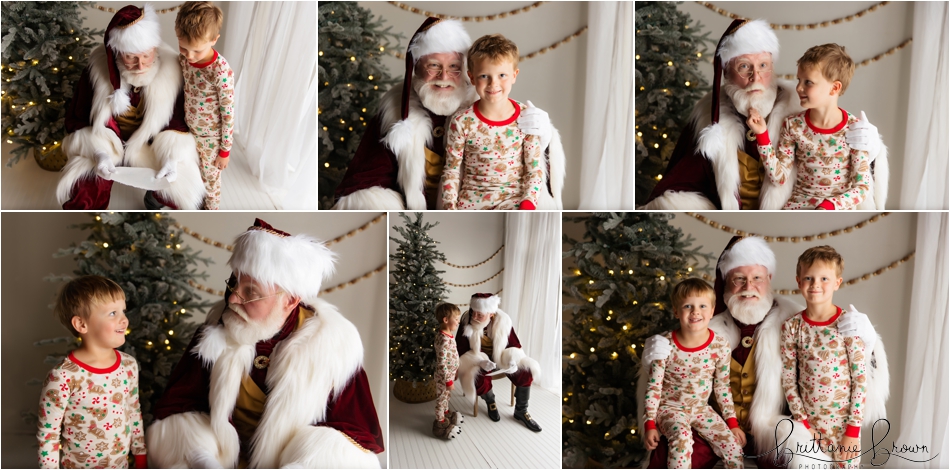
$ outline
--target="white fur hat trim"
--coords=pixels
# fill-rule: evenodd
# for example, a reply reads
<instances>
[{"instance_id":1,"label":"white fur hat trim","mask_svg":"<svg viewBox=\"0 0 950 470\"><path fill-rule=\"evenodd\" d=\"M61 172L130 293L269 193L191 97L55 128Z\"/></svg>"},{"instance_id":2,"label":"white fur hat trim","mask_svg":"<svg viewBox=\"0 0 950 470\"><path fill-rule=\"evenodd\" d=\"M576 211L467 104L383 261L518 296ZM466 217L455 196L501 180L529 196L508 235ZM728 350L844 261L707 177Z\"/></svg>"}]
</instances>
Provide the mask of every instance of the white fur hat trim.
<instances>
[{"instance_id":1,"label":"white fur hat trim","mask_svg":"<svg viewBox=\"0 0 950 470\"><path fill-rule=\"evenodd\" d=\"M746 22L731 35L723 39L717 53L721 59L723 66L736 57L747 54L756 54L766 52L771 53L773 64L777 62L779 51L779 43L777 37L767 21L760 19Z\"/></svg>"},{"instance_id":2,"label":"white fur hat trim","mask_svg":"<svg viewBox=\"0 0 950 470\"><path fill-rule=\"evenodd\" d=\"M268 286L276 286L294 296L305 300L316 299L320 292L322 283L333 274L336 255L321 242L307 235L283 236L252 228L237 237L234 243L234 251L227 263L235 273L247 275Z\"/></svg>"},{"instance_id":3,"label":"white fur hat trim","mask_svg":"<svg viewBox=\"0 0 950 470\"><path fill-rule=\"evenodd\" d=\"M732 270L739 267L755 265L761 265L767 268L769 274L774 274L776 270L776 261L774 253L765 240L759 237L745 237L737 242L726 252L722 256L718 267L719 271L724 277Z\"/></svg>"},{"instance_id":4,"label":"white fur hat trim","mask_svg":"<svg viewBox=\"0 0 950 470\"><path fill-rule=\"evenodd\" d=\"M457 52L462 54L466 54L472 42L462 23L457 20L442 20L414 37L408 49L415 62L426 55L437 53Z\"/></svg>"},{"instance_id":5,"label":"white fur hat trim","mask_svg":"<svg viewBox=\"0 0 950 470\"><path fill-rule=\"evenodd\" d=\"M144 16L126 27L116 27L109 34L107 45L118 53L136 54L148 51L162 45L161 30L157 15L152 5L147 3L144 8Z\"/></svg>"},{"instance_id":6,"label":"white fur hat trim","mask_svg":"<svg viewBox=\"0 0 950 470\"><path fill-rule=\"evenodd\" d=\"M471 310L484 313L496 313L500 304L501 299L498 295L493 295L486 298L472 297L470 301L470 306Z\"/></svg>"}]
</instances>

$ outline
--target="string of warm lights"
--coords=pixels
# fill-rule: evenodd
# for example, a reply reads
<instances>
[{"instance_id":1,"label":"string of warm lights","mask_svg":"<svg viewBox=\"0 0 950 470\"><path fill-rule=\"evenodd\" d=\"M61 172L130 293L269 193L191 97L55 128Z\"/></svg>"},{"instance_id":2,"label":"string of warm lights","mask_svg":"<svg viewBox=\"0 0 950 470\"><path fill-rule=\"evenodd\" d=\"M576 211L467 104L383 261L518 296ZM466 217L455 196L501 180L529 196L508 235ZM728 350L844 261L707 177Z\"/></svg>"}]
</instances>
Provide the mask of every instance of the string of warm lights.
<instances>
[{"instance_id":1,"label":"string of warm lights","mask_svg":"<svg viewBox=\"0 0 950 470\"><path fill-rule=\"evenodd\" d=\"M453 287L464 288L472 287L484 284L490 281L501 274L505 270L503 268L492 276L480 282L471 284L456 284L445 281L443 281L445 284Z\"/></svg>"},{"instance_id":2,"label":"string of warm lights","mask_svg":"<svg viewBox=\"0 0 950 470\"><path fill-rule=\"evenodd\" d=\"M547 46L534 52L519 57L519 61L523 61L544 54L565 44L580 36L588 30L588 26L584 26L572 34L549 46ZM404 60L406 56L397 51L391 51L391 54L400 59Z\"/></svg>"},{"instance_id":3,"label":"string of warm lights","mask_svg":"<svg viewBox=\"0 0 950 470\"><path fill-rule=\"evenodd\" d=\"M202 235L191 229L178 223L174 223L172 226L181 230L185 233L206 244L224 249L230 252L233 251L233 246L225 244ZM325 246L330 246L364 231L372 225L378 223L386 217L385 213L379 215L370 221L363 225L331 240L325 242Z\"/></svg>"},{"instance_id":4,"label":"string of warm lights","mask_svg":"<svg viewBox=\"0 0 950 470\"><path fill-rule=\"evenodd\" d=\"M364 274L358 277L329 288L320 291L320 295L328 294L356 284L373 276L386 269L387 264L383 264L375 269ZM220 297L225 295L224 290L217 290L203 285L192 280L187 281L193 287L204 292Z\"/></svg>"},{"instance_id":5,"label":"string of warm lights","mask_svg":"<svg viewBox=\"0 0 950 470\"><path fill-rule=\"evenodd\" d=\"M456 16L441 14L419 9L396 1L388 1L388 3L406 11L428 17L433 17L441 19L456 19L465 22L475 22L490 21L504 18L533 10L546 2L540 1L527 6L506 12L497 14L482 16Z\"/></svg>"},{"instance_id":6,"label":"string of warm lights","mask_svg":"<svg viewBox=\"0 0 950 470\"><path fill-rule=\"evenodd\" d=\"M828 238L851 232L857 229L863 228L869 224L876 222L890 214L889 212L884 212L873 216L866 220L845 228L813 235L803 236L768 236L733 228L709 219L700 214L689 212L685 213L712 227L734 235L743 236L754 236L761 237L767 242L789 242L793 243L806 242Z\"/></svg>"},{"instance_id":7,"label":"string of warm lights","mask_svg":"<svg viewBox=\"0 0 950 470\"><path fill-rule=\"evenodd\" d=\"M902 49L911 43L913 39L912 38L908 38L900 44L892 48L869 59L866 59L858 63L855 63L855 69L862 67L881 60L884 56L889 56ZM780 75L780 78L792 80L797 79L797 75L791 74Z\"/></svg>"},{"instance_id":8,"label":"string of warm lights","mask_svg":"<svg viewBox=\"0 0 950 470\"><path fill-rule=\"evenodd\" d=\"M162 14L169 13L173 12L178 9L181 8L182 4L169 8L161 9L155 12ZM104 7L95 3L95 8L101 11L109 13L115 13L119 10L113 9L115 8Z\"/></svg>"},{"instance_id":9,"label":"string of warm lights","mask_svg":"<svg viewBox=\"0 0 950 470\"><path fill-rule=\"evenodd\" d=\"M800 30L822 28L854 20L874 11L888 4L888 1L883 1L859 12L845 17L817 23L803 24L779 24L769 23L773 29L790 30L788 29ZM734 20L737 19L743 20L750 19L727 11L717 7L712 3L697 1L697 3L723 16L729 17Z\"/></svg>"},{"instance_id":10,"label":"string of warm lights","mask_svg":"<svg viewBox=\"0 0 950 470\"><path fill-rule=\"evenodd\" d=\"M479 263L472 265L466 266L462 266L453 264L446 261L440 261L443 263L454 268L463 269L469 269L477 267L485 264L489 262L496 257L505 246L503 243L488 259L487 259Z\"/></svg>"}]
</instances>

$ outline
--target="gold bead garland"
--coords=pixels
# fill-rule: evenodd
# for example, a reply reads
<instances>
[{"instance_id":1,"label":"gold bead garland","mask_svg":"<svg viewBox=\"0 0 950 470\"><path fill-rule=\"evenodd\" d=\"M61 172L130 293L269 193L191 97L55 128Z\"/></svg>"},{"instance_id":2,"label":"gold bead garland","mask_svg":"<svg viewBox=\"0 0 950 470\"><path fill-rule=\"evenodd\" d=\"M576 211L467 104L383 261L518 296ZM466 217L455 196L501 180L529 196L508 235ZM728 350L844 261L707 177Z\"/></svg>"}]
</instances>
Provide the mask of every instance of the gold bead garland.
<instances>
[{"instance_id":1,"label":"gold bead garland","mask_svg":"<svg viewBox=\"0 0 950 470\"><path fill-rule=\"evenodd\" d=\"M856 229L860 229L889 215L891 212L885 212L875 215L868 219L846 228L818 234L806 236L766 236L729 227L707 218L700 214L689 212L685 213L712 227L734 235L743 236L757 236L761 237L767 242L790 242L795 243L812 241L840 235L844 233L849 233Z\"/></svg>"},{"instance_id":2,"label":"gold bead garland","mask_svg":"<svg viewBox=\"0 0 950 470\"><path fill-rule=\"evenodd\" d=\"M169 8L158 10L156 10L157 13L162 14L169 13L173 12L178 9L182 6L180 3L179 5ZM97 4L96 3L95 8L101 11L109 13L116 13L118 10L108 7L104 7Z\"/></svg>"},{"instance_id":3,"label":"gold bead garland","mask_svg":"<svg viewBox=\"0 0 950 470\"><path fill-rule=\"evenodd\" d=\"M490 281L501 274L505 270L503 268L495 274L489 278L477 283L469 284L456 284L445 281L443 281L445 284L453 287L464 288L472 287L484 284Z\"/></svg>"},{"instance_id":4,"label":"gold bead garland","mask_svg":"<svg viewBox=\"0 0 950 470\"><path fill-rule=\"evenodd\" d=\"M800 30L822 28L839 24L843 22L849 22L855 19L875 11L879 8L888 4L888 1L883 1L857 13L845 17L819 23L803 24L769 24L774 29L788 30L791 29ZM734 19L749 19L717 7L711 3L697 1L697 3L721 15Z\"/></svg>"},{"instance_id":5,"label":"gold bead garland","mask_svg":"<svg viewBox=\"0 0 950 470\"><path fill-rule=\"evenodd\" d=\"M588 30L588 26L584 26L574 33L566 37L560 41L549 46L543 48L539 50L523 56L520 56L519 61L522 61L533 58L539 55L544 54L558 47L571 41L575 38L580 36ZM397 51L391 50L390 52L396 57L403 60L404 60L406 56Z\"/></svg>"},{"instance_id":6,"label":"gold bead garland","mask_svg":"<svg viewBox=\"0 0 950 470\"><path fill-rule=\"evenodd\" d=\"M456 19L465 22L476 21L474 22L490 21L504 18L526 12L536 8L547 2L540 1L524 7L507 12L484 16L464 16L460 17L435 13L420 9L395 1L389 1L388 3L406 11L428 17L434 17L442 19Z\"/></svg>"},{"instance_id":7,"label":"gold bead garland","mask_svg":"<svg viewBox=\"0 0 950 470\"><path fill-rule=\"evenodd\" d=\"M386 269L387 265L383 264L377 268L358 277L337 285L320 291L320 295L328 294L338 290L341 290L369 278L378 273ZM225 292L221 290L217 290L203 285L192 280L188 280L189 285L199 290L218 296L224 296Z\"/></svg>"},{"instance_id":8,"label":"gold bead garland","mask_svg":"<svg viewBox=\"0 0 950 470\"><path fill-rule=\"evenodd\" d=\"M173 227L180 229L185 233L209 245L224 249L230 252L233 251L233 246L224 244L202 235L176 222ZM330 246L364 231L372 225L377 223L387 216L384 212L370 221L363 225L331 240L325 242L325 246Z\"/></svg>"},{"instance_id":9,"label":"gold bead garland","mask_svg":"<svg viewBox=\"0 0 950 470\"><path fill-rule=\"evenodd\" d=\"M913 38L908 38L900 44L888 50L869 59L866 59L854 65L856 69L870 64L871 63L881 60L883 57L891 55L907 46L912 42ZM797 75L789 74L780 75L781 78L786 79L793 80L797 78Z\"/></svg>"},{"instance_id":10,"label":"gold bead garland","mask_svg":"<svg viewBox=\"0 0 950 470\"><path fill-rule=\"evenodd\" d=\"M463 269L469 269L477 267L485 264L489 262L496 257L501 250L506 246L504 244L496 250L496 252L487 259L477 264L472 265L468 266L462 266L453 264L446 261L441 262L445 264L454 268Z\"/></svg>"}]
</instances>

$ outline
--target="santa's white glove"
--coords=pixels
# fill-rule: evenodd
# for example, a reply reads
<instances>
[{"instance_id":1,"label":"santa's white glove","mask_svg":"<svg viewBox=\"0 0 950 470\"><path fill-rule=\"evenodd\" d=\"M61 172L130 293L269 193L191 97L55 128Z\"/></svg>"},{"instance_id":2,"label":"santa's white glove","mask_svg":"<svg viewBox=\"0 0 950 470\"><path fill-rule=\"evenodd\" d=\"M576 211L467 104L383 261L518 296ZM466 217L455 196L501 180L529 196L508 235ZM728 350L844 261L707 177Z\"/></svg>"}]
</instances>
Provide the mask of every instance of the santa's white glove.
<instances>
[{"instance_id":1,"label":"santa's white glove","mask_svg":"<svg viewBox=\"0 0 950 470\"><path fill-rule=\"evenodd\" d=\"M490 360L484 360L479 363L479 366L482 370L487 371L491 371L495 369L496 368L496 364Z\"/></svg>"},{"instance_id":2,"label":"santa's white glove","mask_svg":"<svg viewBox=\"0 0 950 470\"><path fill-rule=\"evenodd\" d=\"M840 334L845 337L859 337L865 345L865 350L868 355L872 351L877 339L876 333L867 315L858 311L853 305L849 305L850 311L842 313L838 323L838 329Z\"/></svg>"},{"instance_id":3,"label":"santa's white glove","mask_svg":"<svg viewBox=\"0 0 950 470\"><path fill-rule=\"evenodd\" d=\"M539 138L542 150L547 148L551 141L553 136L553 128L548 113L534 106L529 99L526 104L526 108L522 111L517 122L519 129L526 134L539 136Z\"/></svg>"},{"instance_id":4,"label":"santa's white glove","mask_svg":"<svg viewBox=\"0 0 950 470\"><path fill-rule=\"evenodd\" d=\"M165 178L169 183L174 182L177 178L177 162L171 159L169 159L158 172L155 178L160 179Z\"/></svg>"},{"instance_id":5,"label":"santa's white glove","mask_svg":"<svg viewBox=\"0 0 950 470\"><path fill-rule=\"evenodd\" d=\"M877 129L874 125L869 122L864 111L861 111L860 120L850 126L846 134L846 141L851 148L858 150L863 150L868 152L871 158L877 155L883 144Z\"/></svg>"},{"instance_id":6,"label":"santa's white glove","mask_svg":"<svg viewBox=\"0 0 950 470\"><path fill-rule=\"evenodd\" d=\"M97 151L94 155L96 162L96 169L97 175L104 179L111 180L113 175L116 171L116 168L112 159L106 152Z\"/></svg>"},{"instance_id":7,"label":"santa's white glove","mask_svg":"<svg viewBox=\"0 0 950 470\"><path fill-rule=\"evenodd\" d=\"M672 351L672 346L669 341L665 337L658 335L654 335L646 340L642 356L642 364L649 364L657 360L664 360L668 358Z\"/></svg>"}]
</instances>

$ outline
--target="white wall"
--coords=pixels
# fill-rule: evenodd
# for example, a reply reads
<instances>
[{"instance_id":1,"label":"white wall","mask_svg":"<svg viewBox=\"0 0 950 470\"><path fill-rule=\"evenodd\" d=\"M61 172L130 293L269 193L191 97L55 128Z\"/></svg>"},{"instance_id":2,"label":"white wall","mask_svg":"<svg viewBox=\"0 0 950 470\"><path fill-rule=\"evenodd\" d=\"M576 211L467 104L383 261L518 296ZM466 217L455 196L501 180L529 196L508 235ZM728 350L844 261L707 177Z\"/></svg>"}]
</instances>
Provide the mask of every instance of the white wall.
<instances>
[{"instance_id":1,"label":"white wall","mask_svg":"<svg viewBox=\"0 0 950 470\"><path fill-rule=\"evenodd\" d=\"M51 303L58 284L43 281L43 277L51 273L62 274L72 272L76 266L71 258L52 259L51 253L87 238L88 232L65 228L69 225L89 221L88 215L79 213L3 213L2 220L7 229L2 231L2 294L3 352L2 379L8 386L2 400L3 467L35 467L35 428L27 425L19 418L20 412L35 410L40 388L23 386L31 378L42 378L51 366L41 362L47 353L58 349L54 347L38 348L32 345L35 341L64 335L65 331L46 306ZM334 305L359 329L365 352L364 363L384 437L388 441L388 409L387 296L386 275L381 272L365 280L322 297ZM305 233L324 240L332 239L359 227L376 217L380 213L276 213L191 213L171 214L180 224L214 240L229 244L259 217L277 228L293 234ZM324 285L324 289L356 278L387 263L386 243L387 223L385 218L363 231L330 247L338 256L336 273ZM226 264L230 252L203 243L187 235L182 236L184 243L215 261L207 268L200 265L197 270L210 274L206 286L221 290L230 270ZM204 314L196 314L193 322L204 321ZM379 460L385 465L387 455L383 452ZM210 300L219 300L208 294L203 295Z\"/></svg>"},{"instance_id":2,"label":"white wall","mask_svg":"<svg viewBox=\"0 0 950 470\"><path fill-rule=\"evenodd\" d=\"M860 117L860 111L865 111L871 123L877 126L889 151L890 170L888 208L898 208L903 168L903 154L906 137L907 102L912 43L903 49L866 66L857 68L850 85L839 101L839 106ZM781 47L778 61L774 65L775 75L797 74L796 62L809 47L827 43L843 45L856 64L886 51L913 36L913 20L914 2L892 2L852 21L810 30L775 30ZM807 24L828 21L854 14L879 2L771 2L715 2L716 6L737 15L778 24ZM703 24L713 42L706 57L712 58L715 45L732 20L694 2L678 3L678 8ZM699 67L711 85L713 76L712 62Z\"/></svg>"},{"instance_id":3,"label":"white wall","mask_svg":"<svg viewBox=\"0 0 950 470\"><path fill-rule=\"evenodd\" d=\"M572 41L544 54L521 62L517 83L512 88L511 97L522 102L529 100L547 112L561 135L567 157L566 178L563 193L564 208L572 209L578 208L580 197L580 158L583 121L587 37L586 33ZM558 42L587 24L587 6L585 2L548 2L528 12L492 21L463 23L473 41L482 35L500 33L516 43L523 56ZM511 11L530 4L530 2L410 2L411 6L434 13L457 16L482 16ZM403 10L386 2L357 2L363 7L386 20L385 25L404 35L400 52L404 54L412 35L425 20L424 16ZM387 56L383 61L392 76L400 80L404 77L405 60Z\"/></svg>"}]
</instances>

